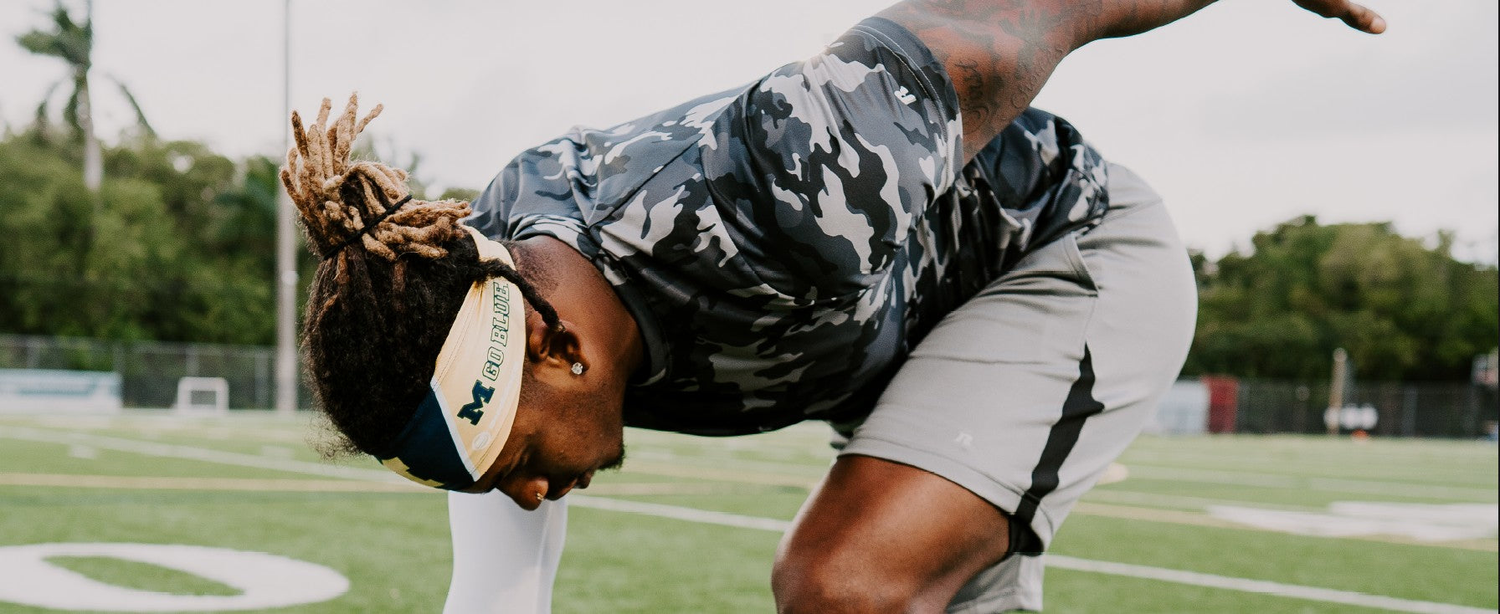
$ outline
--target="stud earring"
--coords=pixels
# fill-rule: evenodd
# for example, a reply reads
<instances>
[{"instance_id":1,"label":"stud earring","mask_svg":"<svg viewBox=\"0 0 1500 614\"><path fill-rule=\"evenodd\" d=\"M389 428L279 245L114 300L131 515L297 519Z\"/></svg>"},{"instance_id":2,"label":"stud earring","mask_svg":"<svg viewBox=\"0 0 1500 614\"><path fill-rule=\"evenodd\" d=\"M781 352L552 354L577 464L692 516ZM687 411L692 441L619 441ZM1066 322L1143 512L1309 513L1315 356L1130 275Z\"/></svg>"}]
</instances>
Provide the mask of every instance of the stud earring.
<instances>
[{"instance_id":1,"label":"stud earring","mask_svg":"<svg viewBox=\"0 0 1500 614\"><path fill-rule=\"evenodd\" d=\"M571 373L576 376L582 375L584 371L584 367L581 362L574 362L571 367Z\"/></svg>"}]
</instances>

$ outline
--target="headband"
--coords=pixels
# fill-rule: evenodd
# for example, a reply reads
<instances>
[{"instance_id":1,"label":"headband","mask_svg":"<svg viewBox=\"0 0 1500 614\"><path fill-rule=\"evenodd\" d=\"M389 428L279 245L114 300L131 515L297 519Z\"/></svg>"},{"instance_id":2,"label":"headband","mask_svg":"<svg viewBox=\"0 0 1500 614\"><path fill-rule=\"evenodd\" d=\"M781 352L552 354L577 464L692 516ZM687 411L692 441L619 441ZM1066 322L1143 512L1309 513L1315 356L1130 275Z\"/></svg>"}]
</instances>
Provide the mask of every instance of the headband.
<instances>
[{"instance_id":1,"label":"headband","mask_svg":"<svg viewBox=\"0 0 1500 614\"><path fill-rule=\"evenodd\" d=\"M525 314L521 293L513 283L498 277L475 283L466 296L438 356L435 370L426 396L390 448L391 456L375 455L383 465L414 482L450 490L462 490L473 486L496 461L512 428L519 397L526 339ZM478 247L480 260L498 260L514 267L514 260L502 245L488 239L471 227L461 226L470 233Z\"/></svg>"}]
</instances>

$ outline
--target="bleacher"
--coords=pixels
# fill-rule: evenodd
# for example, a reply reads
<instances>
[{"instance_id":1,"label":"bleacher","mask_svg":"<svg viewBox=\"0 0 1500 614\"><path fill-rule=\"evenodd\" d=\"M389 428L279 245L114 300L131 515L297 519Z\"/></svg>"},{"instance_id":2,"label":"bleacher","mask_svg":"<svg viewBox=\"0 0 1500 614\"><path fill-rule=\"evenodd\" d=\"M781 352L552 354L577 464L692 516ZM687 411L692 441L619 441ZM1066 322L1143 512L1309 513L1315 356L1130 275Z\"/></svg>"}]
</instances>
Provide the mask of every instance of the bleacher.
<instances>
[{"instance_id":1,"label":"bleacher","mask_svg":"<svg viewBox=\"0 0 1500 614\"><path fill-rule=\"evenodd\" d=\"M83 414L116 413L122 410L122 378L118 372L39 369L0 369L0 413L42 413L53 414L72 413Z\"/></svg>"}]
</instances>

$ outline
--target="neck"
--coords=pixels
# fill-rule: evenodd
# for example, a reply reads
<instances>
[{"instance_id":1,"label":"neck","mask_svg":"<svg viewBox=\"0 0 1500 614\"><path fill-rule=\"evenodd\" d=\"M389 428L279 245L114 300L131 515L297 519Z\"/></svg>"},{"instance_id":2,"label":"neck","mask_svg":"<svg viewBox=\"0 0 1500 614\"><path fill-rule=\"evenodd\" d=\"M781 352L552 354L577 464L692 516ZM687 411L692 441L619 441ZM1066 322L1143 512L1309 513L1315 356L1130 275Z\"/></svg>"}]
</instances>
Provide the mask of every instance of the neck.
<instances>
[{"instance_id":1,"label":"neck","mask_svg":"<svg viewBox=\"0 0 1500 614\"><path fill-rule=\"evenodd\" d=\"M519 242L531 258L521 264L523 275L527 266L543 268L545 277L553 281L539 291L556 309L560 319L583 338L589 340L587 352L592 355L592 363L609 369L612 377L617 378L622 386L644 361L644 345L636 322L600 271L577 251L563 242L550 237L537 236Z\"/></svg>"}]
</instances>

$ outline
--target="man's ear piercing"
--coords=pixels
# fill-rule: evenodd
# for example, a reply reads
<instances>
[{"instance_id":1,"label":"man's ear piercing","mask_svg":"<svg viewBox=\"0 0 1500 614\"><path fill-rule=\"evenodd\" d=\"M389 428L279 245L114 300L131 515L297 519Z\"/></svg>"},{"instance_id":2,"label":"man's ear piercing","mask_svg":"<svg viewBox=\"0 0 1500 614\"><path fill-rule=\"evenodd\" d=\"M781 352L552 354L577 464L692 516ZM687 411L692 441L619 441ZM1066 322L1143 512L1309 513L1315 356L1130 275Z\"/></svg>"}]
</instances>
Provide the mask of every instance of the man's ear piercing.
<instances>
[{"instance_id":1,"label":"man's ear piercing","mask_svg":"<svg viewBox=\"0 0 1500 614\"><path fill-rule=\"evenodd\" d=\"M571 367L571 373L576 376L581 376L584 372L584 365L580 362L574 362Z\"/></svg>"}]
</instances>

